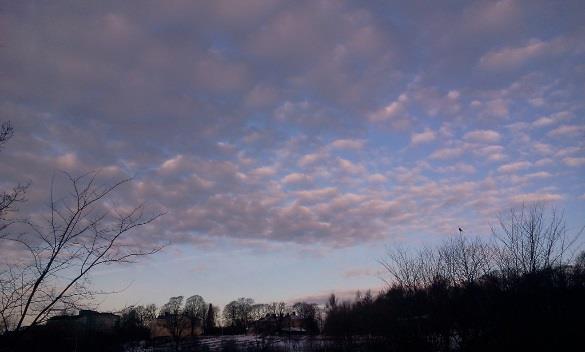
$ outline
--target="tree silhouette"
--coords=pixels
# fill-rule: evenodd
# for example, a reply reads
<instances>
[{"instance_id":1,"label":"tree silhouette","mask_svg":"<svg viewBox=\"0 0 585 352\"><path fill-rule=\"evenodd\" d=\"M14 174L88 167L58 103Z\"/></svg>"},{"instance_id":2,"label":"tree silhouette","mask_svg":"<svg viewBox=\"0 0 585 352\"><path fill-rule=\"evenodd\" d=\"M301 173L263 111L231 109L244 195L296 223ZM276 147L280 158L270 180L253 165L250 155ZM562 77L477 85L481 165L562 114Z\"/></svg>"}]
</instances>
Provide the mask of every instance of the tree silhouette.
<instances>
[{"instance_id":1,"label":"tree silhouette","mask_svg":"<svg viewBox=\"0 0 585 352\"><path fill-rule=\"evenodd\" d=\"M2 294L2 314L16 318L14 330L19 331L24 325L35 326L44 321L58 310L77 307L93 297L94 293L88 285L88 275L97 267L114 264L129 263L142 256L156 253L160 248L146 249L124 242L125 236L131 232L156 220L162 214L146 215L143 204L122 212L105 204L130 178L107 185L99 185L97 180L98 172L93 172L77 177L65 174L65 183L69 183L71 192L63 197L58 197L52 184L47 215L37 220L32 219L20 222L21 227L19 233L4 235L3 242L13 243L20 254L19 262L2 261L0 275Z\"/></svg>"},{"instance_id":2,"label":"tree silhouette","mask_svg":"<svg viewBox=\"0 0 585 352\"><path fill-rule=\"evenodd\" d=\"M166 327L175 343L175 348L179 350L180 343L185 334L185 330L189 327L189 319L184 315L183 296L177 296L175 297L171 297L167 303L161 308L161 317L165 320Z\"/></svg>"},{"instance_id":3,"label":"tree silhouette","mask_svg":"<svg viewBox=\"0 0 585 352\"><path fill-rule=\"evenodd\" d=\"M194 330L195 326L198 322L202 324L205 320L207 312L207 305L204 299L199 295L194 295L186 299L184 310L183 313L189 320L190 326L190 332L191 336L194 336Z\"/></svg>"},{"instance_id":4,"label":"tree silhouette","mask_svg":"<svg viewBox=\"0 0 585 352\"><path fill-rule=\"evenodd\" d=\"M205 332L208 334L213 332L215 328L216 324L215 319L215 313L213 305L210 303L208 307L208 308L205 321Z\"/></svg>"}]
</instances>

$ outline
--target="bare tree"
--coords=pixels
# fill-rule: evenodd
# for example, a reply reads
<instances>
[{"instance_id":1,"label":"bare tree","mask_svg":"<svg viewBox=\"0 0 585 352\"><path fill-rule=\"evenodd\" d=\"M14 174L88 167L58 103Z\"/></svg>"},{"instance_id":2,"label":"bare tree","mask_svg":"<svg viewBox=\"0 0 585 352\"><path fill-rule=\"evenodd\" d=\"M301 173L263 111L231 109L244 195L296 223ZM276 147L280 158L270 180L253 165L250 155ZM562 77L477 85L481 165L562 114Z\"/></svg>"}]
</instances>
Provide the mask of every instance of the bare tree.
<instances>
[{"instance_id":1,"label":"bare tree","mask_svg":"<svg viewBox=\"0 0 585 352\"><path fill-rule=\"evenodd\" d=\"M166 323L166 326L170 333L175 343L176 350L178 350L180 342L184 335L185 330L188 328L189 324L188 318L184 316L183 311L184 311L183 304L183 296L177 296L175 297L171 297L167 303L161 308L161 315L164 319Z\"/></svg>"},{"instance_id":2,"label":"bare tree","mask_svg":"<svg viewBox=\"0 0 585 352\"><path fill-rule=\"evenodd\" d=\"M0 238L4 237L7 235L4 231L7 227L15 222L15 220L9 217L9 214L18 211L15 207L17 203L22 202L26 199L24 197L29 184L30 183L18 184L8 191L0 190ZM0 151L3 146L13 135L13 128L10 121L0 123Z\"/></svg>"},{"instance_id":3,"label":"bare tree","mask_svg":"<svg viewBox=\"0 0 585 352\"><path fill-rule=\"evenodd\" d=\"M5 334L16 325L17 319L12 313L15 308L14 302L19 292L19 275L12 267L0 266L0 328ZM25 195L28 185L19 184L8 191L0 190L0 239L8 236L7 230L10 225L17 221L9 215L18 211L16 205L21 202L25 201ZM3 146L13 135L13 128L9 120L0 124L0 151Z\"/></svg>"},{"instance_id":4,"label":"bare tree","mask_svg":"<svg viewBox=\"0 0 585 352\"><path fill-rule=\"evenodd\" d=\"M151 323L156 319L158 310L155 304L148 304L150 305L142 306L144 305L131 306L124 308L121 312L122 316L122 320L126 320L131 325L135 325L139 327L145 328L149 328Z\"/></svg>"},{"instance_id":5,"label":"bare tree","mask_svg":"<svg viewBox=\"0 0 585 352\"><path fill-rule=\"evenodd\" d=\"M454 285L465 284L470 284L491 271L491 263L492 249L487 243L476 237L469 237L459 234L446 241L438 250L441 275Z\"/></svg>"},{"instance_id":6,"label":"bare tree","mask_svg":"<svg viewBox=\"0 0 585 352\"><path fill-rule=\"evenodd\" d=\"M265 313L269 314L273 314L280 318L284 317L287 313L290 313L290 309L285 302L273 302L268 304L266 308L267 312Z\"/></svg>"},{"instance_id":7,"label":"bare tree","mask_svg":"<svg viewBox=\"0 0 585 352\"><path fill-rule=\"evenodd\" d=\"M435 250L431 248L425 247L419 251L417 256L419 273L418 276L418 281L417 281L419 285L428 286L432 284L435 280L439 278L443 278L445 273L445 267L440 254L439 251Z\"/></svg>"},{"instance_id":8,"label":"bare tree","mask_svg":"<svg viewBox=\"0 0 585 352\"><path fill-rule=\"evenodd\" d=\"M582 251L576 256L575 261L575 267L579 270L585 271L585 251Z\"/></svg>"},{"instance_id":9,"label":"bare tree","mask_svg":"<svg viewBox=\"0 0 585 352\"><path fill-rule=\"evenodd\" d=\"M37 221L31 220L21 223L22 227L18 233L4 236L2 245L20 254L18 261L0 260L1 313L3 317L9 317L15 321L13 330L20 331L24 325L34 326L44 321L56 311L71 307L75 308L91 299L97 292L92 290L89 284L89 274L97 268L107 265L132 262L139 257L156 253L160 248L144 249L125 240L127 234L156 220L162 214L146 215L143 205L122 210L112 206L112 196L131 179L126 179L107 185L99 185L97 179L99 173L93 172L77 177L65 173L65 181L71 188L71 193L58 199L52 182L47 214Z\"/></svg>"},{"instance_id":10,"label":"bare tree","mask_svg":"<svg viewBox=\"0 0 585 352\"><path fill-rule=\"evenodd\" d=\"M3 146L13 135L14 130L10 121L5 121L0 124L0 151Z\"/></svg>"},{"instance_id":11,"label":"bare tree","mask_svg":"<svg viewBox=\"0 0 585 352\"><path fill-rule=\"evenodd\" d=\"M226 325L232 327L232 328L237 326L238 322L239 315L238 314L238 302L236 301L231 301L224 307L223 312L223 320L225 324Z\"/></svg>"},{"instance_id":12,"label":"bare tree","mask_svg":"<svg viewBox=\"0 0 585 352\"><path fill-rule=\"evenodd\" d=\"M194 334L194 329L198 321L202 325L205 320L208 308L207 304L203 298L199 295L194 295L186 299L184 310L183 313L190 323L190 333L192 337Z\"/></svg>"},{"instance_id":13,"label":"bare tree","mask_svg":"<svg viewBox=\"0 0 585 352\"><path fill-rule=\"evenodd\" d=\"M6 237L7 235L6 231L10 224L14 224L17 220L9 216L10 214L18 211L19 210L15 207L17 203L25 201L25 193L30 184L19 184L15 186L9 191L2 191L0 194L0 238Z\"/></svg>"},{"instance_id":14,"label":"bare tree","mask_svg":"<svg viewBox=\"0 0 585 352\"><path fill-rule=\"evenodd\" d=\"M232 301L226 305L223 311L223 315L225 322L231 326L239 329L244 332L247 330L248 325L251 320L251 313L254 300L250 298L241 297L234 301Z\"/></svg>"},{"instance_id":15,"label":"bare tree","mask_svg":"<svg viewBox=\"0 0 585 352\"><path fill-rule=\"evenodd\" d=\"M157 318L157 307L153 304L145 306L141 305L126 307L119 312L121 316L118 327L121 334L127 338L138 340L144 339L149 337L154 320Z\"/></svg>"},{"instance_id":16,"label":"bare tree","mask_svg":"<svg viewBox=\"0 0 585 352\"><path fill-rule=\"evenodd\" d=\"M583 228L572 237L568 234L563 213L558 211L554 208L547 208L542 204L533 204L531 205L523 205L519 208L515 208L500 214L498 224L492 227L492 233L500 244L497 258L500 269L507 273L516 275L530 273L555 266L564 264L567 259L567 252L583 232Z\"/></svg>"},{"instance_id":17,"label":"bare tree","mask_svg":"<svg viewBox=\"0 0 585 352\"><path fill-rule=\"evenodd\" d=\"M265 317L269 312L269 305L260 303L252 305L250 313L250 317L252 321L256 321L261 319Z\"/></svg>"},{"instance_id":18,"label":"bare tree","mask_svg":"<svg viewBox=\"0 0 585 352\"><path fill-rule=\"evenodd\" d=\"M425 260L430 260L435 261L435 257L432 251L426 249L414 255L404 247L388 247L385 258L379 260L379 262L390 275L390 280L382 278L389 287L395 284L409 290L413 290L424 285L425 282L431 280L425 277L425 274L429 274L433 271L432 264Z\"/></svg>"},{"instance_id":19,"label":"bare tree","mask_svg":"<svg viewBox=\"0 0 585 352\"><path fill-rule=\"evenodd\" d=\"M301 302L296 302L292 308L294 313L302 320L303 328L310 333L317 333L319 328L318 323L318 305L313 303Z\"/></svg>"},{"instance_id":20,"label":"bare tree","mask_svg":"<svg viewBox=\"0 0 585 352\"><path fill-rule=\"evenodd\" d=\"M396 284L408 290L414 290L418 288L427 287L438 279L447 279L450 284L454 285L471 283L488 273L491 269L492 248L486 243L475 237L468 237L460 234L446 240L439 248L423 248L413 253L402 247L394 247L388 248L386 257L379 261L390 275L390 279L381 278L390 286Z\"/></svg>"}]
</instances>

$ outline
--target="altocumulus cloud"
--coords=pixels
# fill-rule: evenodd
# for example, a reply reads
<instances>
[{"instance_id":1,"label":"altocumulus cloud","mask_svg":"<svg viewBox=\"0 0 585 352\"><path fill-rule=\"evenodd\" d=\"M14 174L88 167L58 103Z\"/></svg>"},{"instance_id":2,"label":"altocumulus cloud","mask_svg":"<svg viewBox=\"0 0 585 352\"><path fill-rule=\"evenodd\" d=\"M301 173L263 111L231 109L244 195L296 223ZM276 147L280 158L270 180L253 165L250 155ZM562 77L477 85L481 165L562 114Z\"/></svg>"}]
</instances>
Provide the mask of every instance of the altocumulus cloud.
<instances>
[{"instance_id":1,"label":"altocumulus cloud","mask_svg":"<svg viewBox=\"0 0 585 352\"><path fill-rule=\"evenodd\" d=\"M488 219L501 210L523 201L568 202L567 194L583 194L585 165L583 89L585 52L582 45L583 1L572 1L544 6L531 1L469 1L461 9L435 4L425 10L405 2L379 3L340 1L240 1L172 2L122 2L17 1L3 5L2 79L0 83L0 114L13 122L16 134L0 155L2 184L32 180L29 207L40 213L53 169L79 173L100 168L105 180L133 176L137 179L120 197L121 205L144 201L169 213L138 239L146 243L163 240L209 246L224 239L252 245L289 242L336 248L416 234L453 233L456 224L482 232ZM571 206L585 208L582 198ZM396 19L397 12L409 20ZM550 16L551 5L558 15Z\"/></svg>"}]
</instances>

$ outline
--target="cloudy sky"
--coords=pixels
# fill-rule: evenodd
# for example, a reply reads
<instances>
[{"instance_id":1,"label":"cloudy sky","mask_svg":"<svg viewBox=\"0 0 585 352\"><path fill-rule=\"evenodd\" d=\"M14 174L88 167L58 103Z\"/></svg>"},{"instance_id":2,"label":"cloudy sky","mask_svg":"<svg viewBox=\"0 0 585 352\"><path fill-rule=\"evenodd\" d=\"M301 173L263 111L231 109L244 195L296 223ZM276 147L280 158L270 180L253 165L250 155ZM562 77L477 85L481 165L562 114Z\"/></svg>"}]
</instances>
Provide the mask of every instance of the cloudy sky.
<instances>
[{"instance_id":1,"label":"cloudy sky","mask_svg":"<svg viewBox=\"0 0 585 352\"><path fill-rule=\"evenodd\" d=\"M131 268L102 270L93 277L97 286L125 291L103 299L102 310L137 303L161 303L172 295L200 294L220 306L239 296L251 296L258 301L285 300L382 286L377 274L385 245L399 243L416 246L435 243L463 228L469 235L487 236L498 212L523 202L544 201L565 209L570 230L583 225L585 208L585 2L581 1L439 1L430 3L426 1L171 1L2 1L0 8L0 120L11 120L16 134L0 155L0 185L31 180L28 208L46 201L50 176L60 170L78 173L99 169L111 178L136 177L125 191L124 202L141 203L169 212L150 230L134 234L144 244L170 242L163 252Z\"/></svg>"}]
</instances>

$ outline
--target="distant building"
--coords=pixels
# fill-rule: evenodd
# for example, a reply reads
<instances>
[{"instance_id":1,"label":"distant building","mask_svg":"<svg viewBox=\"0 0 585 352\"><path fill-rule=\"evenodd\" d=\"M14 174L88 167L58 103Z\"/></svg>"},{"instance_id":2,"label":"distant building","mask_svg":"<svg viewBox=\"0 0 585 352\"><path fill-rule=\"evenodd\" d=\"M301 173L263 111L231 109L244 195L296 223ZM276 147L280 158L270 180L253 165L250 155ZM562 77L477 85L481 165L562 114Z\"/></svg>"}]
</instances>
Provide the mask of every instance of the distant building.
<instances>
[{"instance_id":1,"label":"distant building","mask_svg":"<svg viewBox=\"0 0 585 352\"><path fill-rule=\"evenodd\" d=\"M106 333L111 333L119 326L120 318L119 316L111 313L102 313L90 310L80 310L78 314L74 316L64 315L51 317L46 324L47 328L57 330L64 332Z\"/></svg>"},{"instance_id":2,"label":"distant building","mask_svg":"<svg viewBox=\"0 0 585 352\"><path fill-rule=\"evenodd\" d=\"M292 315L289 314L282 316L274 314L268 314L264 317L254 322L253 323L250 332L256 334L266 335L289 334L304 334L308 331L304 328L304 320L293 313Z\"/></svg>"}]
</instances>

